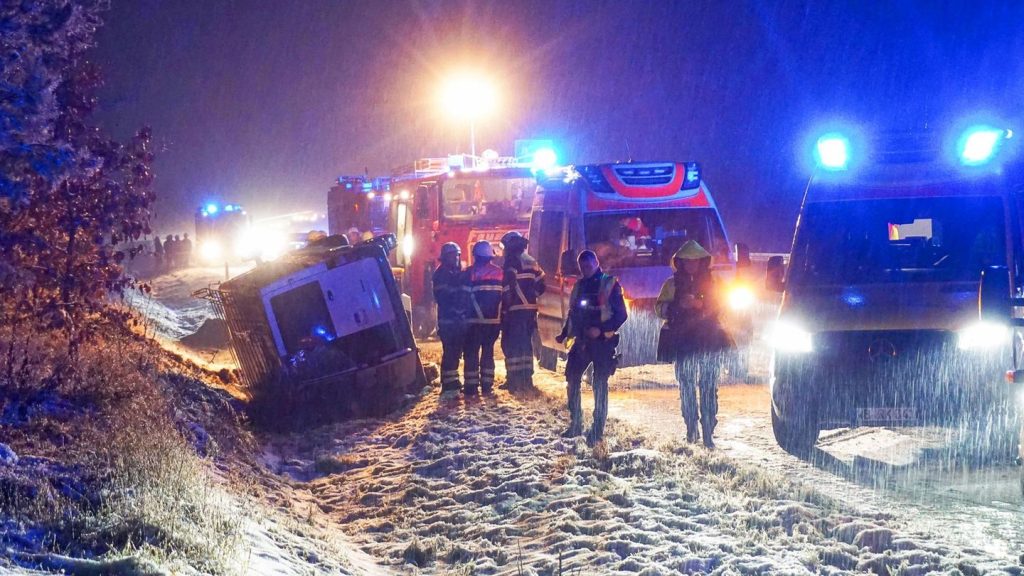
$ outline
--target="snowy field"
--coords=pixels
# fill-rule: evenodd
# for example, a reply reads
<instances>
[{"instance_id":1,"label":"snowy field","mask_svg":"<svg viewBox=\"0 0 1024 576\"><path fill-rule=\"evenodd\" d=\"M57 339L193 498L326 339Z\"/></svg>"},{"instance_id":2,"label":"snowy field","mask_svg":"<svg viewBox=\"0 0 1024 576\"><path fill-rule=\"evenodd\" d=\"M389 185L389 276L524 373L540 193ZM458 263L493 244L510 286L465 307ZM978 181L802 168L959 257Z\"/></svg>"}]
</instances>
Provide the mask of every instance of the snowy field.
<instances>
[{"instance_id":1,"label":"snowy field","mask_svg":"<svg viewBox=\"0 0 1024 576\"><path fill-rule=\"evenodd\" d=\"M732 573L1022 574L1024 513L1017 490L1017 467L975 469L923 457L951 442L943 431L871 429L825 433L811 461L802 461L779 450L771 436L765 386L733 384L722 387L718 450L711 452L682 443L678 400L667 365L623 369L614 377L608 442L592 450L578 440L562 440L564 384L556 373L540 372L541 397L522 400L501 392L489 400L440 399L432 388L406 410L385 420L352 421L304 433L267 438L264 461L271 470L294 482L293 488L318 522L335 528L385 569L411 573L463 574ZM164 295L188 292L174 278L157 280ZM428 360L438 353L436 343L423 344ZM189 310L190 325L200 312Z\"/></svg>"},{"instance_id":2,"label":"snowy field","mask_svg":"<svg viewBox=\"0 0 1024 576\"><path fill-rule=\"evenodd\" d=\"M404 414L384 421L348 423L274 441L267 451L284 456L280 471L304 482L317 506L368 553L396 569L434 573L521 574L628 573L656 574L689 573L838 573L869 571L881 574L967 573L996 570L1011 574L1022 573L1016 556L990 554L978 547L953 546L942 532L922 532L912 523L882 507L833 499L828 491L720 451L711 452L670 440L663 441L617 419L612 421L606 444L592 449L579 440L564 440L557 434L564 426L561 403L547 396L520 401L500 391L495 399L441 400L431 392Z\"/></svg>"}]
</instances>

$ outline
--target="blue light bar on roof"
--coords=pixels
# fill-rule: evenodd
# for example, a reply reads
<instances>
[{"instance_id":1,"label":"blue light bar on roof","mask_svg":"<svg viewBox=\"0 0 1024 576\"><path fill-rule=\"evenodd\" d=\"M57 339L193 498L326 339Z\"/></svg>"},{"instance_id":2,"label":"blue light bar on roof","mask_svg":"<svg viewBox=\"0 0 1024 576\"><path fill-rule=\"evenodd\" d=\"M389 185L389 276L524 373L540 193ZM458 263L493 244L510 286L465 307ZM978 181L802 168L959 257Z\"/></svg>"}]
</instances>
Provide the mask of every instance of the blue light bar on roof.
<instances>
[{"instance_id":1,"label":"blue light bar on roof","mask_svg":"<svg viewBox=\"0 0 1024 576\"><path fill-rule=\"evenodd\" d=\"M815 158L818 166L825 170L834 171L847 170L849 159L850 143L847 137L837 132L822 135L817 141L815 147Z\"/></svg>"},{"instance_id":2,"label":"blue light bar on roof","mask_svg":"<svg viewBox=\"0 0 1024 576\"><path fill-rule=\"evenodd\" d=\"M958 153L962 164L966 166L980 166L986 164L992 160L998 152L1003 140L1009 137L1010 132L987 125L977 125L966 130L958 142Z\"/></svg>"}]
</instances>

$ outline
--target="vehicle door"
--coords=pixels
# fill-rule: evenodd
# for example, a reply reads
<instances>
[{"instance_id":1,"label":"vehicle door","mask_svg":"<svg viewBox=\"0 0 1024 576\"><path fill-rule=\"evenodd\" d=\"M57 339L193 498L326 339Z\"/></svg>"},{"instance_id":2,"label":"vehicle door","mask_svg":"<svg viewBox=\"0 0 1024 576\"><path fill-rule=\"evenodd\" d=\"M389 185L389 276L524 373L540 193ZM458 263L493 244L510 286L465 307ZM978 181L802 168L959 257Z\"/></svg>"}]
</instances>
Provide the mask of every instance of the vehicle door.
<instances>
[{"instance_id":1,"label":"vehicle door","mask_svg":"<svg viewBox=\"0 0 1024 576\"><path fill-rule=\"evenodd\" d=\"M556 210L534 211L531 219L530 240L530 252L537 260L541 268L545 273L545 291L538 299L539 310L538 319L539 330L544 343L549 346L554 346L554 336L560 332L565 316L565 307L563 301L562 272L558 256L564 251L566 242L566 216L564 212Z\"/></svg>"}]
</instances>

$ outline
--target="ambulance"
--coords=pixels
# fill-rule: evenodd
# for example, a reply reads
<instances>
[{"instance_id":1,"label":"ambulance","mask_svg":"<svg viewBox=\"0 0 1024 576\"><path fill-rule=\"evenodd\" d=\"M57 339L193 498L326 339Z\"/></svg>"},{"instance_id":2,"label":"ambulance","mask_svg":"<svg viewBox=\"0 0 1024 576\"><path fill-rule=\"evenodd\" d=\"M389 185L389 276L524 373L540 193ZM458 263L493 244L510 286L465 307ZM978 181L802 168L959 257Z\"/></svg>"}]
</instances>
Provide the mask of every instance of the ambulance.
<instances>
[{"instance_id":1,"label":"ambulance","mask_svg":"<svg viewBox=\"0 0 1024 576\"><path fill-rule=\"evenodd\" d=\"M722 320L741 349L750 341L751 313L755 298L752 282L741 281L736 272L750 265L749 252L743 244L732 246L717 207L697 162L632 162L626 163L577 165L538 172L538 186L529 230L530 250L546 274L546 292L539 298L538 339L534 349L542 366L551 369L566 350L554 340L567 316L571 291L579 275L577 256L584 249L595 251L604 270L620 279L630 316L622 330L619 350L623 364L631 365L654 362L661 320L654 315L654 305L663 282L672 276L671 257L687 240L695 240L713 255L712 271L721 281L723 300L729 304ZM739 359L732 359L732 372L741 371Z\"/></svg>"},{"instance_id":2,"label":"ambulance","mask_svg":"<svg viewBox=\"0 0 1024 576\"><path fill-rule=\"evenodd\" d=\"M770 383L772 427L779 446L797 455L809 454L822 430L868 426L942 426L958 430L964 449L976 455L1009 455L1016 449L1017 393L1003 379L1017 341L1011 337L1010 296L1021 297L1024 252L1021 248L1024 172L1015 154L1013 132L999 124L974 124L941 132L892 133L851 130L828 130L809 145L815 164L800 210L788 265L769 264L767 284L783 295L777 322L767 334L773 351ZM994 292L998 304L979 306L979 294ZM1003 311L993 316L985 311L994 307Z\"/></svg>"}]
</instances>

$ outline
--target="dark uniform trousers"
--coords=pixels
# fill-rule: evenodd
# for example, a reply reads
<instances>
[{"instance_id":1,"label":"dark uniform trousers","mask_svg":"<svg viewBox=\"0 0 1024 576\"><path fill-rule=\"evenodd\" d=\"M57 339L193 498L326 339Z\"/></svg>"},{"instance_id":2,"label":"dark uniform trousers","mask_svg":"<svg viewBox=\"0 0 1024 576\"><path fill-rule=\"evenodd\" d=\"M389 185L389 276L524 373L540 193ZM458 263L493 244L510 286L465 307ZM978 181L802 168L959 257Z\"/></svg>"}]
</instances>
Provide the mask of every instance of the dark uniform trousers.
<instances>
[{"instance_id":1,"label":"dark uniform trousers","mask_svg":"<svg viewBox=\"0 0 1024 576\"><path fill-rule=\"evenodd\" d=\"M461 386L459 375L459 366L466 346L467 326L466 322L451 322L439 321L438 330L438 336L442 344L441 375L442 391L460 390Z\"/></svg>"},{"instance_id":2,"label":"dark uniform trousers","mask_svg":"<svg viewBox=\"0 0 1024 576\"><path fill-rule=\"evenodd\" d=\"M478 387L485 391L490 391L493 387L495 371L494 346L498 338L500 326L496 324L469 323L466 334L464 353L464 386L466 391L475 391Z\"/></svg>"},{"instance_id":3,"label":"dark uniform trousers","mask_svg":"<svg viewBox=\"0 0 1024 576\"><path fill-rule=\"evenodd\" d=\"M514 310L506 313L503 319L501 338L501 347L504 355L507 374L507 387L511 390L519 390L532 387L533 383L534 364L533 351L533 336L537 329L537 319L536 312L532 310Z\"/></svg>"},{"instance_id":4,"label":"dark uniform trousers","mask_svg":"<svg viewBox=\"0 0 1024 576\"><path fill-rule=\"evenodd\" d=\"M579 432L582 426L581 386L583 374L590 365L594 366L593 379L594 405L592 435L598 438L602 438L608 411L608 381L615 371L617 361L615 357L616 347L619 339L617 335L609 339L602 338L593 340L583 337L577 338L568 354L566 368L568 406L571 420L570 429Z\"/></svg>"}]
</instances>

